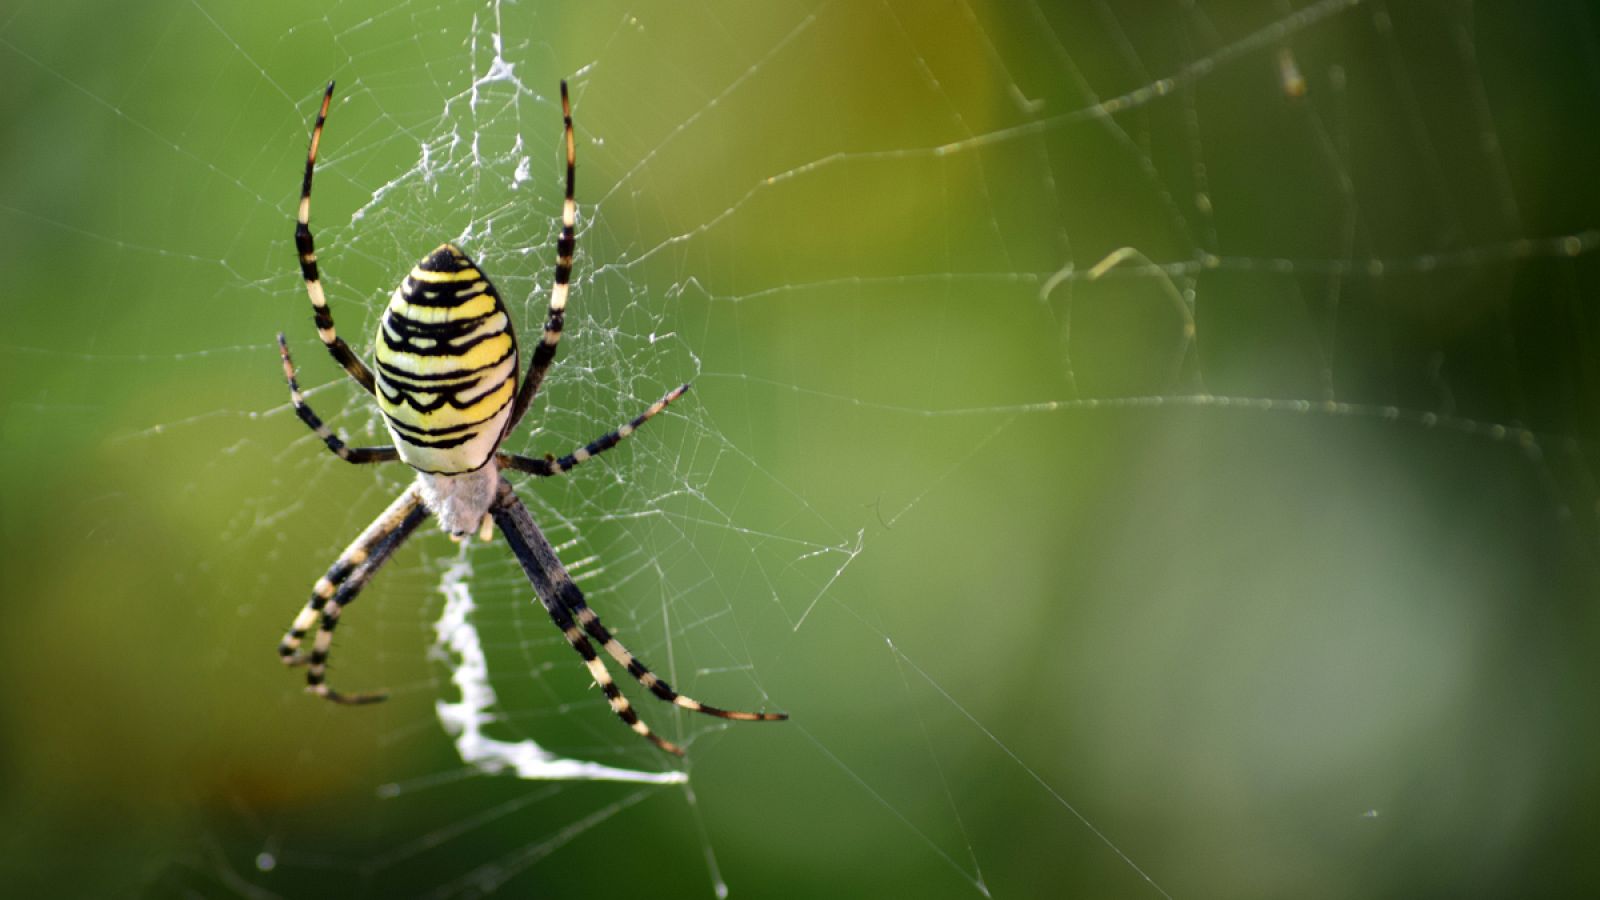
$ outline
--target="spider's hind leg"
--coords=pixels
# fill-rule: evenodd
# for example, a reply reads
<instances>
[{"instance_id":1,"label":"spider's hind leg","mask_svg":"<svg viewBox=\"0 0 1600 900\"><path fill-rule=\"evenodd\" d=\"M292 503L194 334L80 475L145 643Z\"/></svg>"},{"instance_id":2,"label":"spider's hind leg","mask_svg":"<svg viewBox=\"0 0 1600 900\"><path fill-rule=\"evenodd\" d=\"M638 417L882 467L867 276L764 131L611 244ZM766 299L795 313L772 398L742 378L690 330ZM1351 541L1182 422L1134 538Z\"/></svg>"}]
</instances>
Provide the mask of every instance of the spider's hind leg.
<instances>
[{"instance_id":1,"label":"spider's hind leg","mask_svg":"<svg viewBox=\"0 0 1600 900\"><path fill-rule=\"evenodd\" d=\"M497 462L500 468L546 477L560 475L614 447L637 431L640 427L689 390L690 384L684 384L672 390L629 422L558 459L552 456L540 459L502 452L497 454Z\"/></svg>"},{"instance_id":2,"label":"spider's hind leg","mask_svg":"<svg viewBox=\"0 0 1600 900\"><path fill-rule=\"evenodd\" d=\"M576 246L577 205L575 199L575 145L567 82L559 83L564 125L563 135L566 155L566 183L560 235L557 244L557 258L547 317L541 340L531 356L528 373L516 395L506 433L516 428L537 393L554 358L565 326L564 319Z\"/></svg>"},{"instance_id":3,"label":"spider's hind leg","mask_svg":"<svg viewBox=\"0 0 1600 900\"><path fill-rule=\"evenodd\" d=\"M307 403L297 381L294 364L284 334L278 333L277 340L286 381L289 387L292 404L298 416L324 443L331 452L347 462L355 464L365 464L397 461L399 457L397 449L393 447L376 447L350 448L328 428Z\"/></svg>"},{"instance_id":4,"label":"spider's hind leg","mask_svg":"<svg viewBox=\"0 0 1600 900\"><path fill-rule=\"evenodd\" d=\"M331 80L325 90L309 143L294 238L302 276L313 308L314 320L319 336L333 357L362 388L370 394L376 390L373 374L337 334L321 280L313 236L309 226L311 192L316 159L335 84Z\"/></svg>"}]
</instances>

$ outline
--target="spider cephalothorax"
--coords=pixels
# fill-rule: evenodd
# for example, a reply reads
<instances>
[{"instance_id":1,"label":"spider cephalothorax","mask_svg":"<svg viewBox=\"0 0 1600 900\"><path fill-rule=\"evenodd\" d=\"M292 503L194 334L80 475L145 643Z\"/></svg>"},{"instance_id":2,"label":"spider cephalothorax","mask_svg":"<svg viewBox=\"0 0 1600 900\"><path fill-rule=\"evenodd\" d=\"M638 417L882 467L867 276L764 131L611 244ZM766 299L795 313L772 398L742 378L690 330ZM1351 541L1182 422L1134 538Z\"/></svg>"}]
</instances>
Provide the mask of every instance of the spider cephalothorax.
<instances>
[{"instance_id":1,"label":"spider cephalothorax","mask_svg":"<svg viewBox=\"0 0 1600 900\"><path fill-rule=\"evenodd\" d=\"M453 536L488 531L490 520L500 528L550 617L583 660L615 713L633 730L669 752L682 755L682 749L654 734L640 719L612 680L592 641L660 699L727 720L782 720L785 714L729 711L705 705L673 690L616 640L590 608L501 470L543 476L556 476L611 448L685 392L688 384L673 389L632 421L563 457L525 457L498 450L536 395L561 339L575 244L575 152L567 84L560 84L566 155L566 189L551 299L542 338L519 385L519 356L509 314L490 280L462 250L445 243L421 260L395 290L381 318L375 343L375 373L337 335L321 282L309 220L311 188L316 157L334 86L328 83L310 140L295 233L302 274L312 303L319 338L353 379L375 396L394 446L351 449L312 412L299 388L286 340L277 336L283 367L297 414L338 457L355 464L403 461L418 471L417 480L352 543L314 587L311 597L278 647L282 659L291 665L308 664L307 690L347 705L381 701L384 693L345 694L331 689L325 677L332 637L343 610L398 547L432 513ZM314 628L317 632L309 654L301 646Z\"/></svg>"}]
</instances>

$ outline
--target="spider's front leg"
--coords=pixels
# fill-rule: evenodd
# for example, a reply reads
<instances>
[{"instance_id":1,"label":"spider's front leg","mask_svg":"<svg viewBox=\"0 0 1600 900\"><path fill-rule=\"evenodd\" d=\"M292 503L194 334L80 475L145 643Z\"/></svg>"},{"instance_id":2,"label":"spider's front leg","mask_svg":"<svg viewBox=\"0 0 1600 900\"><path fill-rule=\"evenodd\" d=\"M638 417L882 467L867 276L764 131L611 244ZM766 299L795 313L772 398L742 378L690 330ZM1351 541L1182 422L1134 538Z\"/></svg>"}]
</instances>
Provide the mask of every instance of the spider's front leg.
<instances>
[{"instance_id":1,"label":"spider's front leg","mask_svg":"<svg viewBox=\"0 0 1600 900\"><path fill-rule=\"evenodd\" d=\"M352 603L362 588L429 514L421 501L418 487L412 486L396 499L340 556L325 576L316 581L311 597L279 644L278 652L286 665L308 665L307 690L339 703L354 704L377 702L386 698L384 692L345 694L334 690L326 682L326 669L333 634L345 606ZM302 643L321 621L309 655L302 652Z\"/></svg>"},{"instance_id":2,"label":"spider's front leg","mask_svg":"<svg viewBox=\"0 0 1600 900\"><path fill-rule=\"evenodd\" d=\"M606 666L585 634L600 642L604 650L616 659L632 676L661 699L687 709L722 718L752 721L780 721L788 718L785 713L757 713L725 710L707 705L680 694L655 675L615 639L586 604L581 593L509 483L502 479L496 501L490 512L534 588L537 596L555 625L583 660L613 711L629 728L665 751L681 756L684 749L656 735L638 716L614 682Z\"/></svg>"}]
</instances>

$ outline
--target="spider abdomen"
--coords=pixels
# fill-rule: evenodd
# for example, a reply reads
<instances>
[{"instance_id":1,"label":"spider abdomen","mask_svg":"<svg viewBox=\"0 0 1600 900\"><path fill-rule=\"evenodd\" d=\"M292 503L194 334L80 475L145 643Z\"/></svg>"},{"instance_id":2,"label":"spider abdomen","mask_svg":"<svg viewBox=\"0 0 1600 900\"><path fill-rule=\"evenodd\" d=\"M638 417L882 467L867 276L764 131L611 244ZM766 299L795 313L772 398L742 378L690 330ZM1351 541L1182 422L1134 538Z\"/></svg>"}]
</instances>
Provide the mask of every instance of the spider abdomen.
<instances>
[{"instance_id":1,"label":"spider abdomen","mask_svg":"<svg viewBox=\"0 0 1600 900\"><path fill-rule=\"evenodd\" d=\"M381 319L376 340L375 386L378 403L402 461L425 473L454 475L481 469L498 447L510 415L519 372L515 337L506 309L491 282L462 251L446 243L421 260L396 289Z\"/></svg>"}]
</instances>

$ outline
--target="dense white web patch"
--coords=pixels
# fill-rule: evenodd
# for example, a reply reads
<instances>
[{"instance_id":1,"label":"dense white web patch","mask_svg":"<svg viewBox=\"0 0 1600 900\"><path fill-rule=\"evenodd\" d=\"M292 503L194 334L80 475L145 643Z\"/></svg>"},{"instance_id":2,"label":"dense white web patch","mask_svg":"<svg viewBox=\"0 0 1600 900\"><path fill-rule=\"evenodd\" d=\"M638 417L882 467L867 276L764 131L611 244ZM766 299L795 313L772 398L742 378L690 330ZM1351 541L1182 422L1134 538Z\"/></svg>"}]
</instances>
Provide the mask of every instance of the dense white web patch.
<instances>
[{"instance_id":1,"label":"dense white web patch","mask_svg":"<svg viewBox=\"0 0 1600 900\"><path fill-rule=\"evenodd\" d=\"M491 685L483 643L471 619L474 608L470 587L471 565L464 557L448 568L440 586L447 600L435 625L437 639L433 650L452 669L451 682L460 693L459 702L436 701L436 709L442 727L452 738L463 762L488 774L510 773L525 779L595 779L665 784L685 782L686 777L682 771L645 772L561 758L539 746L532 738L512 743L487 736L483 728L492 722L498 700Z\"/></svg>"}]
</instances>

